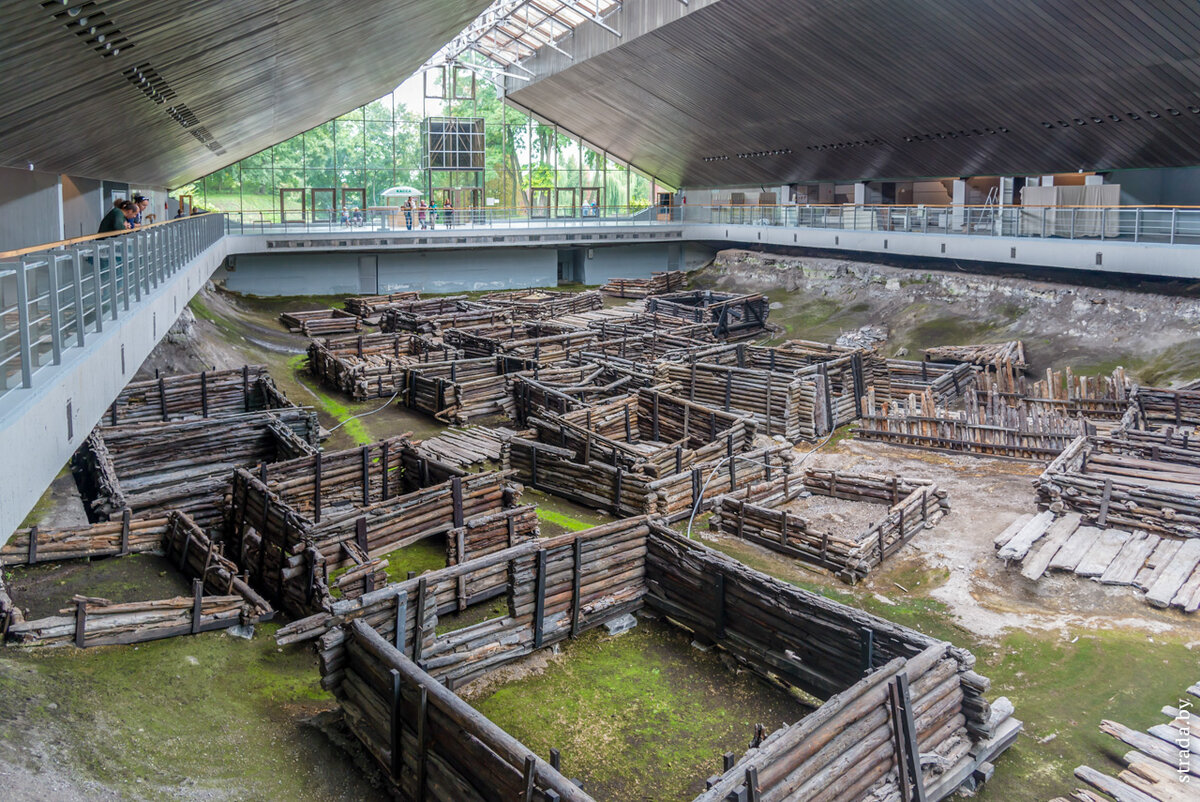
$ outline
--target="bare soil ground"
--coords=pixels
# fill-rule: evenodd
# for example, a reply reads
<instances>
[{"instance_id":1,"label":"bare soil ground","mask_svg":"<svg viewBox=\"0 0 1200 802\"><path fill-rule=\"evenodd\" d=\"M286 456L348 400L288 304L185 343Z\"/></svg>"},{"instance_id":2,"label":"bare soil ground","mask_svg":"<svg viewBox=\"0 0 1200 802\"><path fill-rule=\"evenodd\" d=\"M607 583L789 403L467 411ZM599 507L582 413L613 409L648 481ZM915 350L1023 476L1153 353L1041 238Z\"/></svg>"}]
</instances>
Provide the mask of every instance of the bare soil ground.
<instances>
[{"instance_id":1,"label":"bare soil ground","mask_svg":"<svg viewBox=\"0 0 1200 802\"><path fill-rule=\"evenodd\" d=\"M855 541L860 540L871 527L887 515L888 506L871 502L839 499L821 495L813 495L809 497L797 499L787 505L787 511L804 519L813 532L826 532L840 539Z\"/></svg>"}]
</instances>

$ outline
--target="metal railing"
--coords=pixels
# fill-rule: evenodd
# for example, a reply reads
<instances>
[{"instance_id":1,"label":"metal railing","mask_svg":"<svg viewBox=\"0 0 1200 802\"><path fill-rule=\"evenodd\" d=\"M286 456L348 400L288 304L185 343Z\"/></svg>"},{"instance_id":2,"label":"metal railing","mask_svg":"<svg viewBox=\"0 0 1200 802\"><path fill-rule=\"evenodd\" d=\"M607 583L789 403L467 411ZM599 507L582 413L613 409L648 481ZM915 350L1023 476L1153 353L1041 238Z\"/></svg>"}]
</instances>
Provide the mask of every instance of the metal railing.
<instances>
[{"instance_id":1,"label":"metal railing","mask_svg":"<svg viewBox=\"0 0 1200 802\"><path fill-rule=\"evenodd\" d=\"M570 207L499 208L492 207L426 211L423 221L420 211L375 207L342 217L341 212L322 212L299 220L275 211L226 212L229 234L374 232L588 226L616 226L690 223L917 233L947 235L1091 239L1200 245L1200 207L1104 206L848 205L722 205Z\"/></svg>"},{"instance_id":2,"label":"metal railing","mask_svg":"<svg viewBox=\"0 0 1200 802\"><path fill-rule=\"evenodd\" d=\"M0 254L0 401L17 389L32 387L40 373L62 363L65 352L86 346L88 338L103 331L157 290L170 276L224 236L225 222L222 214L208 214L145 226L129 232L79 238L45 246Z\"/></svg>"},{"instance_id":3,"label":"metal railing","mask_svg":"<svg viewBox=\"0 0 1200 802\"><path fill-rule=\"evenodd\" d=\"M1115 206L1078 206L854 205L840 205L742 206L684 206L682 220L689 223L791 227L861 231L888 231L947 235L1023 237L1115 240L1200 245L1200 207Z\"/></svg>"}]
</instances>

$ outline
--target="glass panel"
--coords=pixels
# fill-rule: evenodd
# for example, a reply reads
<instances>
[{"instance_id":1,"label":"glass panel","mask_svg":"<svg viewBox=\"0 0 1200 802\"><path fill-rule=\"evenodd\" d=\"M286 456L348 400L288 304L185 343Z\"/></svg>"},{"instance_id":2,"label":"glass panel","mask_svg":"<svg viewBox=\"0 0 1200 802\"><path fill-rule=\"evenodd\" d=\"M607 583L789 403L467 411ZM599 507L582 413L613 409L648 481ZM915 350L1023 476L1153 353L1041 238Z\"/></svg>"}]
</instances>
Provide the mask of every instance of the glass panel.
<instances>
[{"instance_id":1,"label":"glass panel","mask_svg":"<svg viewBox=\"0 0 1200 802\"><path fill-rule=\"evenodd\" d=\"M273 211L276 205L276 195L274 191L272 170L263 169L243 169L241 176L241 207L244 212L268 212ZM255 213L252 217L256 221L259 216Z\"/></svg>"},{"instance_id":2,"label":"glass panel","mask_svg":"<svg viewBox=\"0 0 1200 802\"><path fill-rule=\"evenodd\" d=\"M316 188L331 188L339 185L337 174L334 170L312 170L310 169L305 171L305 182L304 186Z\"/></svg>"},{"instance_id":3,"label":"glass panel","mask_svg":"<svg viewBox=\"0 0 1200 802\"><path fill-rule=\"evenodd\" d=\"M246 158L241 161L241 165L243 169L248 169L271 168L272 162L271 149L269 148Z\"/></svg>"},{"instance_id":4,"label":"glass panel","mask_svg":"<svg viewBox=\"0 0 1200 802\"><path fill-rule=\"evenodd\" d=\"M532 155L532 185L542 187L554 186L555 130L551 127L538 124L533 128Z\"/></svg>"},{"instance_id":5,"label":"glass panel","mask_svg":"<svg viewBox=\"0 0 1200 802\"><path fill-rule=\"evenodd\" d=\"M369 168L391 168L393 164L393 128L390 122L367 121L365 125L366 139L365 166Z\"/></svg>"},{"instance_id":6,"label":"glass panel","mask_svg":"<svg viewBox=\"0 0 1200 802\"><path fill-rule=\"evenodd\" d=\"M275 146L271 149L271 153L274 167L303 167L303 135L298 135Z\"/></svg>"},{"instance_id":7,"label":"glass panel","mask_svg":"<svg viewBox=\"0 0 1200 802\"><path fill-rule=\"evenodd\" d=\"M309 169L331 169L335 167L334 137L334 122L329 122L304 133L304 151L305 167Z\"/></svg>"},{"instance_id":8,"label":"glass panel","mask_svg":"<svg viewBox=\"0 0 1200 802\"><path fill-rule=\"evenodd\" d=\"M310 219L314 222L326 222L337 221L337 193L335 189L315 188L311 190Z\"/></svg>"},{"instance_id":9,"label":"glass panel","mask_svg":"<svg viewBox=\"0 0 1200 802\"><path fill-rule=\"evenodd\" d=\"M336 148L337 168L342 169L360 169L364 167L365 158L363 134L363 123L359 121L347 121L339 119L336 123Z\"/></svg>"},{"instance_id":10,"label":"glass panel","mask_svg":"<svg viewBox=\"0 0 1200 802\"><path fill-rule=\"evenodd\" d=\"M385 121L391 122L392 118L392 95L388 94L383 97L371 102L364 107L365 118L368 120Z\"/></svg>"},{"instance_id":11,"label":"glass panel","mask_svg":"<svg viewBox=\"0 0 1200 802\"><path fill-rule=\"evenodd\" d=\"M205 192L206 196L204 208L219 211L237 212L241 210L240 191L240 168L238 164L234 164L205 177Z\"/></svg>"},{"instance_id":12,"label":"glass panel","mask_svg":"<svg viewBox=\"0 0 1200 802\"><path fill-rule=\"evenodd\" d=\"M420 126L412 123L405 123L397 126L395 137L395 163L397 167L417 169L421 167L423 151L421 145Z\"/></svg>"},{"instance_id":13,"label":"glass panel","mask_svg":"<svg viewBox=\"0 0 1200 802\"><path fill-rule=\"evenodd\" d=\"M364 110L362 106L338 117L337 120L342 121L362 121L364 114Z\"/></svg>"},{"instance_id":14,"label":"glass panel","mask_svg":"<svg viewBox=\"0 0 1200 802\"><path fill-rule=\"evenodd\" d=\"M635 211L650 206L651 194L650 180L634 171L630 176L629 204L630 208Z\"/></svg>"},{"instance_id":15,"label":"glass panel","mask_svg":"<svg viewBox=\"0 0 1200 802\"><path fill-rule=\"evenodd\" d=\"M627 172L626 168L610 160L607 164L605 179L605 192L607 212L614 214L624 213L624 208L627 203Z\"/></svg>"},{"instance_id":16,"label":"glass panel","mask_svg":"<svg viewBox=\"0 0 1200 802\"><path fill-rule=\"evenodd\" d=\"M341 187L360 188L365 186L366 179L364 170L341 170L337 171L338 182L337 186Z\"/></svg>"},{"instance_id":17,"label":"glass panel","mask_svg":"<svg viewBox=\"0 0 1200 802\"><path fill-rule=\"evenodd\" d=\"M366 170L367 206L382 206L387 205L387 199L380 197L381 192L396 184L394 172L390 170Z\"/></svg>"}]
</instances>

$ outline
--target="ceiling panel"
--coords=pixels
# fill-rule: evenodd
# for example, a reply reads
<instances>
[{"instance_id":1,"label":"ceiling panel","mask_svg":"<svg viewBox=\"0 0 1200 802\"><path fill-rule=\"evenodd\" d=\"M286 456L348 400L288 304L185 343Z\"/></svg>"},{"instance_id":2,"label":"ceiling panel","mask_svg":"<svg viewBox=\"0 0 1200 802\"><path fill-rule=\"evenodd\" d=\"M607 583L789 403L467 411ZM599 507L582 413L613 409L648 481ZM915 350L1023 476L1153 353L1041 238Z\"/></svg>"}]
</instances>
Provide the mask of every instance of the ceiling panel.
<instances>
[{"instance_id":1,"label":"ceiling panel","mask_svg":"<svg viewBox=\"0 0 1200 802\"><path fill-rule=\"evenodd\" d=\"M604 40L584 24L576 33L590 57L568 58L544 51L523 63L542 76L526 84L510 80L510 99L672 185L705 186L823 180L1049 172L1200 164L1200 4L1192 0L1151 0L1141 3L1058 0L716 0L637 36ZM627 0L621 14L632 15L665 0Z\"/></svg>"},{"instance_id":2,"label":"ceiling panel","mask_svg":"<svg viewBox=\"0 0 1200 802\"><path fill-rule=\"evenodd\" d=\"M175 186L220 168L390 92L486 7L489 0L238 0L234 2L159 0L5 0L0 6L0 67L7 79L0 85L0 164L142 183Z\"/></svg>"}]
</instances>

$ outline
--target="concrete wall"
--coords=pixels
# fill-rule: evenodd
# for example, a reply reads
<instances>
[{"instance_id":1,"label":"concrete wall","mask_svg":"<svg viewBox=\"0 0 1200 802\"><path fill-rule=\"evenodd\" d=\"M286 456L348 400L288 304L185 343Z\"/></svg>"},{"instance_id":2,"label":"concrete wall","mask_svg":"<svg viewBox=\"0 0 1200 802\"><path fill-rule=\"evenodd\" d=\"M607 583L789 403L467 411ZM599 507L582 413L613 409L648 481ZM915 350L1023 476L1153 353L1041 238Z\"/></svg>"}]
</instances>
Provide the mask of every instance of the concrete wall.
<instances>
[{"instance_id":1,"label":"concrete wall","mask_svg":"<svg viewBox=\"0 0 1200 802\"><path fill-rule=\"evenodd\" d=\"M95 234L103 215L107 210L103 204L101 188L102 182L98 180L62 175L63 223L64 239Z\"/></svg>"},{"instance_id":2,"label":"concrete wall","mask_svg":"<svg viewBox=\"0 0 1200 802\"><path fill-rule=\"evenodd\" d=\"M8 538L100 418L183 309L224 258L228 240L220 240L124 314L118 323L106 322L104 332L91 335L85 347L66 350L61 367L35 375L33 388L17 391L0 399L0 454L17 455L0 486L0 543Z\"/></svg>"},{"instance_id":3,"label":"concrete wall","mask_svg":"<svg viewBox=\"0 0 1200 802\"><path fill-rule=\"evenodd\" d=\"M0 251L23 248L61 239L59 177L55 174L9 168L0 168Z\"/></svg>"},{"instance_id":4,"label":"concrete wall","mask_svg":"<svg viewBox=\"0 0 1200 802\"><path fill-rule=\"evenodd\" d=\"M383 293L405 290L417 290L431 293L555 286L557 282L557 248L491 248L484 250L444 250L409 252L378 252L275 254L242 254L233 258L233 267L225 273L228 289L242 293L267 296L354 293ZM376 276L369 275L369 268L360 272L360 256L374 256L377 260Z\"/></svg>"}]
</instances>

